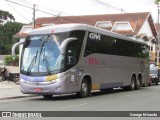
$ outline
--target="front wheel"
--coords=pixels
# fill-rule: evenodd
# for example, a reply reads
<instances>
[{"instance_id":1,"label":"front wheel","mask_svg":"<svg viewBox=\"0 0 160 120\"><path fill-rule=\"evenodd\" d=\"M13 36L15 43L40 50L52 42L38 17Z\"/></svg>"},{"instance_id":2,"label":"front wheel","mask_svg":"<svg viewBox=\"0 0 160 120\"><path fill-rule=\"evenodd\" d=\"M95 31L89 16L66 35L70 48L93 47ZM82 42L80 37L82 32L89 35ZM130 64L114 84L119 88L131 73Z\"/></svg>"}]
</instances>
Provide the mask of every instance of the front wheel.
<instances>
[{"instance_id":1,"label":"front wheel","mask_svg":"<svg viewBox=\"0 0 160 120\"><path fill-rule=\"evenodd\" d=\"M89 83L85 77L82 81L81 85L81 89L80 92L77 93L78 96L83 98L86 97L90 96L91 94L91 88Z\"/></svg>"}]
</instances>

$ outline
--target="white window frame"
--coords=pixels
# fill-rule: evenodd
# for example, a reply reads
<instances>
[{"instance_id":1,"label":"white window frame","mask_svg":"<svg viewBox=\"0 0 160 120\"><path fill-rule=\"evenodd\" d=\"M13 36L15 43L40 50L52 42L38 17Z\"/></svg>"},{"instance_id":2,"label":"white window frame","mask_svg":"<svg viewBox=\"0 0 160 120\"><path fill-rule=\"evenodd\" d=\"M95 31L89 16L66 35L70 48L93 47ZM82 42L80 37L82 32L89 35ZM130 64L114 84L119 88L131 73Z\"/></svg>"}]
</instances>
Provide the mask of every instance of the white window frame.
<instances>
[{"instance_id":1,"label":"white window frame","mask_svg":"<svg viewBox=\"0 0 160 120\"><path fill-rule=\"evenodd\" d=\"M128 24L130 29L127 30L132 30L132 32L134 32L133 28L131 26L130 22L126 21L122 21L124 22L115 22L114 26L113 26L111 31L116 30L113 28L115 28L117 24L125 24L123 23Z\"/></svg>"},{"instance_id":2,"label":"white window frame","mask_svg":"<svg viewBox=\"0 0 160 120\"><path fill-rule=\"evenodd\" d=\"M112 27L111 21L97 21L95 25L95 27L100 27L96 25L101 24L107 24L108 26L107 27L103 27L103 28L107 28Z\"/></svg>"}]
</instances>

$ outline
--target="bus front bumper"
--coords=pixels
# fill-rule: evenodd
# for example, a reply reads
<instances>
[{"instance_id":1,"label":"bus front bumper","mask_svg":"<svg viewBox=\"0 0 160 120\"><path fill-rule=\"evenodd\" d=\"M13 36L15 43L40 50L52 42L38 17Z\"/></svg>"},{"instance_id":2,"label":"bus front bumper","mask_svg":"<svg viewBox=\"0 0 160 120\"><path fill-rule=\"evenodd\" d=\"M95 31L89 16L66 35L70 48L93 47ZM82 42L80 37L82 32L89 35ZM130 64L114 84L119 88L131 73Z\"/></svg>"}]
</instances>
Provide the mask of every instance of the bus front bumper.
<instances>
[{"instance_id":1,"label":"bus front bumper","mask_svg":"<svg viewBox=\"0 0 160 120\"><path fill-rule=\"evenodd\" d=\"M20 89L23 94L59 94L66 93L63 91L67 91L65 89L65 80L59 80L52 82L54 81L42 82L29 82L21 79L20 84Z\"/></svg>"}]
</instances>

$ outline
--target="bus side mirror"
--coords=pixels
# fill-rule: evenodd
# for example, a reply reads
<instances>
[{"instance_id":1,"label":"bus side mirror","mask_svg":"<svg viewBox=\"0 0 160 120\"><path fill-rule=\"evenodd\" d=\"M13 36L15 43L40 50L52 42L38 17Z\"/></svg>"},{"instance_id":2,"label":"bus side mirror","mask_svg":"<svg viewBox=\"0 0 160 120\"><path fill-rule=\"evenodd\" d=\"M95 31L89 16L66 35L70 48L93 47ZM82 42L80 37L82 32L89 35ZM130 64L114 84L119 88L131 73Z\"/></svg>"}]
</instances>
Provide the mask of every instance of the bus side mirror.
<instances>
[{"instance_id":1,"label":"bus side mirror","mask_svg":"<svg viewBox=\"0 0 160 120\"><path fill-rule=\"evenodd\" d=\"M12 55L14 58L15 54L15 50L17 46L24 44L24 41L22 41L15 43L12 47Z\"/></svg>"}]
</instances>

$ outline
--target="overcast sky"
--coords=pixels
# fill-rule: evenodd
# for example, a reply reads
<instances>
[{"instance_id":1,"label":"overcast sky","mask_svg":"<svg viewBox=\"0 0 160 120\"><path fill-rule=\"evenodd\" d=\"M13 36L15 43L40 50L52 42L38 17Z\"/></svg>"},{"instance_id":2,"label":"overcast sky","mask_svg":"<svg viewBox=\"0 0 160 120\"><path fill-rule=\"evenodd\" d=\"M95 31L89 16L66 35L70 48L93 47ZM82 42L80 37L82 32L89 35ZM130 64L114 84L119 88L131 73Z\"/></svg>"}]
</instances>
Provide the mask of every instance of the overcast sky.
<instances>
[{"instance_id":1,"label":"overcast sky","mask_svg":"<svg viewBox=\"0 0 160 120\"><path fill-rule=\"evenodd\" d=\"M0 0L0 9L2 10L9 11L16 19L16 21L26 23L32 22L33 10L25 7L8 1L11 1L33 8L33 4L36 4L36 10L37 8L36 14L36 18L41 17L51 17L55 15L67 16L80 15L84 15L103 14L122 13L139 12L151 12L153 18L156 23L157 19L157 7L154 3L154 0ZM39 10L43 11L49 13L51 14L49 14L43 13L38 11ZM100 1L102 2L97 2Z\"/></svg>"}]
</instances>

